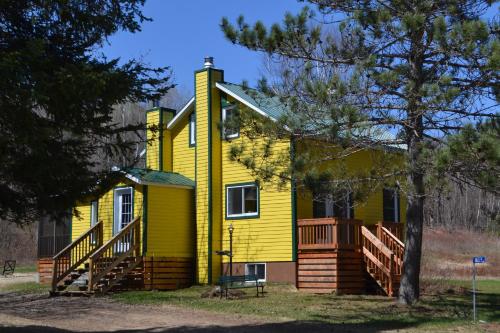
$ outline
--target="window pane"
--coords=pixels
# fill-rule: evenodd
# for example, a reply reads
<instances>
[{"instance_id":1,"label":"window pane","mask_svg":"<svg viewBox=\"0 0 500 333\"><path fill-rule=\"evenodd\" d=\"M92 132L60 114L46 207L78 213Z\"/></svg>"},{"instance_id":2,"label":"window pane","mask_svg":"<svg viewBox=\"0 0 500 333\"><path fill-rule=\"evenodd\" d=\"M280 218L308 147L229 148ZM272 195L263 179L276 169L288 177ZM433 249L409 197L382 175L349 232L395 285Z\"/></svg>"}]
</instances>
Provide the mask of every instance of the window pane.
<instances>
[{"instance_id":1,"label":"window pane","mask_svg":"<svg viewBox=\"0 0 500 333\"><path fill-rule=\"evenodd\" d=\"M245 192L245 203L244 207L245 209L245 213L257 213L257 190L256 186L251 186L253 187L248 187L244 188Z\"/></svg>"},{"instance_id":2,"label":"window pane","mask_svg":"<svg viewBox=\"0 0 500 333\"><path fill-rule=\"evenodd\" d=\"M265 264L257 264L256 266L257 270L257 274L256 274L259 280L265 280Z\"/></svg>"},{"instance_id":3,"label":"window pane","mask_svg":"<svg viewBox=\"0 0 500 333\"><path fill-rule=\"evenodd\" d=\"M245 274L248 275L255 275L256 271L255 273L255 264L247 264L246 266L246 270Z\"/></svg>"},{"instance_id":4,"label":"window pane","mask_svg":"<svg viewBox=\"0 0 500 333\"><path fill-rule=\"evenodd\" d=\"M395 191L391 189L384 189L383 192L383 217L384 221L394 222L395 220L395 210L396 210L394 197L394 193Z\"/></svg>"},{"instance_id":5,"label":"window pane","mask_svg":"<svg viewBox=\"0 0 500 333\"><path fill-rule=\"evenodd\" d=\"M229 216L230 215L242 214L243 211L242 206L242 188L227 188L228 194L227 198L228 202L227 204L228 208L227 212Z\"/></svg>"},{"instance_id":6,"label":"window pane","mask_svg":"<svg viewBox=\"0 0 500 333\"><path fill-rule=\"evenodd\" d=\"M196 139L196 132L195 119L195 115L193 112L190 117L190 144L194 144Z\"/></svg>"},{"instance_id":7,"label":"window pane","mask_svg":"<svg viewBox=\"0 0 500 333\"><path fill-rule=\"evenodd\" d=\"M226 137L237 136L239 133L238 112L236 108L233 108L229 109L225 109L225 116L224 123L225 133Z\"/></svg>"}]
</instances>

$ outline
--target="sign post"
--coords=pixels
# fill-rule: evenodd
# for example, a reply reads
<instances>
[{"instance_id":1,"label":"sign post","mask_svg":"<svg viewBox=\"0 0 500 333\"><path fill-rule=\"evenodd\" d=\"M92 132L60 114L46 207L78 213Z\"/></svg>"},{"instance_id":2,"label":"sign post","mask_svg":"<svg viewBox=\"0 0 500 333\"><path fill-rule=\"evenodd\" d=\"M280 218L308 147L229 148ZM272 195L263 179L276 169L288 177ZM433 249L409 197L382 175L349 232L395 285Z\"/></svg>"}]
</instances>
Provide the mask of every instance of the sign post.
<instances>
[{"instance_id":1,"label":"sign post","mask_svg":"<svg viewBox=\"0 0 500 333\"><path fill-rule=\"evenodd\" d=\"M473 299L473 319L475 323L477 320L476 296L476 264L486 263L486 257L482 256L477 256L479 257L473 257L473 274L472 279Z\"/></svg>"}]
</instances>

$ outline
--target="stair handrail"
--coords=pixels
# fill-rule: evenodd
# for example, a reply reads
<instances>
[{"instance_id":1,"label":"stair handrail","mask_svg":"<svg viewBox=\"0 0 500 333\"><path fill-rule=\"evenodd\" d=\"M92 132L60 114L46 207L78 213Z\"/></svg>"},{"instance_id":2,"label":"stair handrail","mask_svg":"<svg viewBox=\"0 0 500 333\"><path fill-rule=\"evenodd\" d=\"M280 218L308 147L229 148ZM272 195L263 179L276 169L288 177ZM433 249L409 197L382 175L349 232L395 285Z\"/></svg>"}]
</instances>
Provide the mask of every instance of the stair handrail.
<instances>
[{"instance_id":1,"label":"stair handrail","mask_svg":"<svg viewBox=\"0 0 500 333\"><path fill-rule=\"evenodd\" d=\"M83 263L102 245L103 239L103 220L99 221L74 241L68 245L53 257L53 266L52 291L55 291L58 283L64 279L67 275ZM81 244L85 248L79 249Z\"/></svg>"},{"instance_id":2,"label":"stair handrail","mask_svg":"<svg viewBox=\"0 0 500 333\"><path fill-rule=\"evenodd\" d=\"M400 275L402 274L403 264L403 259L405 248L405 246L403 242L387 228L381 226L380 230L382 242L390 249L394 252L395 262L395 274Z\"/></svg>"},{"instance_id":3,"label":"stair handrail","mask_svg":"<svg viewBox=\"0 0 500 333\"><path fill-rule=\"evenodd\" d=\"M107 274L121 262L133 253L138 257L140 254L140 216L129 223L121 230L103 245L89 257L89 272L88 291L93 291L95 285ZM125 242L119 243L125 239L129 241L128 245L124 247ZM103 262L103 259L108 259L108 262Z\"/></svg>"},{"instance_id":4,"label":"stair handrail","mask_svg":"<svg viewBox=\"0 0 500 333\"><path fill-rule=\"evenodd\" d=\"M394 292L393 282L394 278L394 252L392 251L366 227L362 225L363 249L363 253L366 260L370 261L373 265L368 265L382 273L385 276L381 276L381 285L389 296L393 296ZM370 243L372 244L365 244L365 239ZM374 246L378 251L372 251ZM380 258L381 255L386 258Z\"/></svg>"}]
</instances>

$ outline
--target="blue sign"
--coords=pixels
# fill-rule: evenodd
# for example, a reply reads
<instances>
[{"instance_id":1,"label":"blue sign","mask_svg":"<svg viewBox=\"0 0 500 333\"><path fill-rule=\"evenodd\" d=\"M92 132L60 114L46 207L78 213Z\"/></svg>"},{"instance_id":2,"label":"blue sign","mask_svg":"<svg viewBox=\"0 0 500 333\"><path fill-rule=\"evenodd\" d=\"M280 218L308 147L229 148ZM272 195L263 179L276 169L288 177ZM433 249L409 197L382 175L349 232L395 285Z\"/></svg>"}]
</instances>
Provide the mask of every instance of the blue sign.
<instances>
[{"instance_id":1,"label":"blue sign","mask_svg":"<svg viewBox=\"0 0 500 333\"><path fill-rule=\"evenodd\" d=\"M486 257L482 256L477 256L479 257L473 257L473 263L476 264L482 263L486 263Z\"/></svg>"}]
</instances>

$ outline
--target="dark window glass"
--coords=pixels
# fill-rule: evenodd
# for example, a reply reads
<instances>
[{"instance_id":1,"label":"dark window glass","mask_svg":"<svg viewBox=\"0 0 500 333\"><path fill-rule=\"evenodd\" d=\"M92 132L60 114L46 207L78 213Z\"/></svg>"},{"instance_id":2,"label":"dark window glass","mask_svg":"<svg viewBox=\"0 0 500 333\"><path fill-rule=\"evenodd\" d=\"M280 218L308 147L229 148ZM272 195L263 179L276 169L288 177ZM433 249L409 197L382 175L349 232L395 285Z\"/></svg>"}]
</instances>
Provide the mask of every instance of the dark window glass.
<instances>
[{"instance_id":1,"label":"dark window glass","mask_svg":"<svg viewBox=\"0 0 500 333\"><path fill-rule=\"evenodd\" d=\"M242 200L242 192L243 188L239 187L241 188L228 188L228 215L234 215L241 214L243 213Z\"/></svg>"},{"instance_id":2,"label":"dark window glass","mask_svg":"<svg viewBox=\"0 0 500 333\"><path fill-rule=\"evenodd\" d=\"M255 186L251 186L253 187L245 187L244 190L245 199L244 210L245 213L257 213L257 190Z\"/></svg>"}]
</instances>

